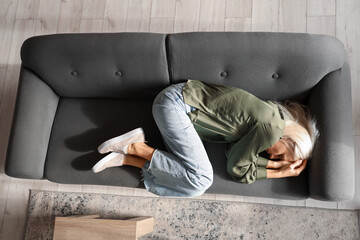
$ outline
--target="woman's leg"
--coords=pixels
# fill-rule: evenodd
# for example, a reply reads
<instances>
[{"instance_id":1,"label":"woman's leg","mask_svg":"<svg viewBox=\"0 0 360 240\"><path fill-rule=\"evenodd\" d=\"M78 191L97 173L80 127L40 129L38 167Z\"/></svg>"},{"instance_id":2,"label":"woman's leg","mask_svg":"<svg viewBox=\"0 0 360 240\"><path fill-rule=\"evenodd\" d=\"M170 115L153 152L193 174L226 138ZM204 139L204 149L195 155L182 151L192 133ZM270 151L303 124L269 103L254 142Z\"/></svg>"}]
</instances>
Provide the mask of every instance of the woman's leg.
<instances>
[{"instance_id":1,"label":"woman's leg","mask_svg":"<svg viewBox=\"0 0 360 240\"><path fill-rule=\"evenodd\" d=\"M141 157L149 161L151 161L152 156L155 150L155 149L149 146L145 143L144 142L141 142L137 143L129 144L127 151L128 153L129 154Z\"/></svg>"},{"instance_id":2,"label":"woman's leg","mask_svg":"<svg viewBox=\"0 0 360 240\"><path fill-rule=\"evenodd\" d=\"M133 155L127 154L129 155L126 155L123 161L123 165L127 165L136 167L142 169L146 163L147 161L147 160L141 157Z\"/></svg>"},{"instance_id":3,"label":"woman's leg","mask_svg":"<svg viewBox=\"0 0 360 240\"><path fill-rule=\"evenodd\" d=\"M192 196L201 195L212 184L213 174L212 167L203 144L192 123L189 117L186 113L187 107L184 102L182 94L182 88L178 85L172 85L160 93L154 101L153 108L153 115L156 123L161 133L168 151L164 151L156 149L152 152L152 156L144 165L143 172L145 186L149 191L161 196Z\"/></svg>"},{"instance_id":4,"label":"woman's leg","mask_svg":"<svg viewBox=\"0 0 360 240\"><path fill-rule=\"evenodd\" d=\"M140 168L143 168L145 164L147 161L151 161L152 156L155 150L155 149L142 142L130 144L129 145L127 149L128 154L125 157L123 161L123 165L128 165Z\"/></svg>"}]
</instances>

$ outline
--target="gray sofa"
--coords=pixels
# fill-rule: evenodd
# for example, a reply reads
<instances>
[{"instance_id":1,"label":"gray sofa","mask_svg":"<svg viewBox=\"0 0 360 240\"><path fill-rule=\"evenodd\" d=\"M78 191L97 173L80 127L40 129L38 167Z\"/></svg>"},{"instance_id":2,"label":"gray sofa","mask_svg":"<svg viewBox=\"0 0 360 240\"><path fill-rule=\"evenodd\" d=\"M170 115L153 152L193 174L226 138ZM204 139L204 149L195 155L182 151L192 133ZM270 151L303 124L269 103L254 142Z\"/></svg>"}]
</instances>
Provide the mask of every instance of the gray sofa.
<instances>
[{"instance_id":1,"label":"gray sofa","mask_svg":"<svg viewBox=\"0 0 360 240\"><path fill-rule=\"evenodd\" d=\"M7 175L20 178L45 179L59 183L108 185L143 188L140 170L129 166L108 169L95 175L90 168L104 156L97 152L97 147L104 141L138 127L143 127L149 145L162 150L166 149L151 113L152 101L160 91L171 84L193 79L242 88L263 99L294 99L308 105L318 120L320 131L320 137L308 166L299 177L261 180L249 185L233 182L226 172L225 144L203 142L214 168L214 181L207 193L227 194L297 200L311 198L330 201L352 200L355 190L355 168L353 138L350 70L347 55L342 42L330 36L298 33L228 32L193 32L172 34L138 33L104 33L60 34L31 37L24 42L21 49L22 61L17 100L8 148L5 170Z\"/></svg>"}]
</instances>

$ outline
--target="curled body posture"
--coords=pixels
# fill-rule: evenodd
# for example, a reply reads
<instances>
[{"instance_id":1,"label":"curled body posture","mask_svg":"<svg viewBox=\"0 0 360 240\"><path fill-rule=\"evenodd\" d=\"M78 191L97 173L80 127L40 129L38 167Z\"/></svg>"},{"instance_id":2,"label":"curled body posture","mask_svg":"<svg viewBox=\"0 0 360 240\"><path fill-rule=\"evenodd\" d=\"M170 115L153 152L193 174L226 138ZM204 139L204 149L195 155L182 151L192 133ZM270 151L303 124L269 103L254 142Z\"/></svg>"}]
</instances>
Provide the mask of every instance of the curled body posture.
<instances>
[{"instance_id":1,"label":"curled body posture","mask_svg":"<svg viewBox=\"0 0 360 240\"><path fill-rule=\"evenodd\" d=\"M249 184L259 179L298 176L305 168L319 134L314 120L305 106L293 101L285 101L281 103L269 100L264 101L241 89L233 87L211 84L196 80L188 80L187 82L174 84L166 88L158 94L153 103L153 115L166 146L167 151L155 149L146 144L144 131L140 128L109 140L100 145L98 149L100 153L112 152L96 164L93 168L93 172L99 172L108 167L131 165L142 169L146 189L155 194L163 196L197 196L202 194L211 186L213 179L213 170L202 141L222 143L227 143L225 151L228 173L236 181ZM265 150L268 154L270 159L264 158L258 155Z\"/></svg>"}]
</instances>

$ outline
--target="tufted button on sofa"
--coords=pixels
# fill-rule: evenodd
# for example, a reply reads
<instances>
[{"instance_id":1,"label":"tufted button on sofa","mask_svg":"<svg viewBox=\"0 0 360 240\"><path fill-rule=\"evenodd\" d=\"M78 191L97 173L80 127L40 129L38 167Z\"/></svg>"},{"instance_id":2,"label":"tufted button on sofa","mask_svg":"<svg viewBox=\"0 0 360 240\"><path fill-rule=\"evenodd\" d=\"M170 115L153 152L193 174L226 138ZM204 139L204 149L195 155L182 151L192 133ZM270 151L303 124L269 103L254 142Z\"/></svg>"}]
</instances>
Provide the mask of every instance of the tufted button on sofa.
<instances>
[{"instance_id":1,"label":"tufted button on sofa","mask_svg":"<svg viewBox=\"0 0 360 240\"><path fill-rule=\"evenodd\" d=\"M272 78L277 79L278 79L279 75L276 73L275 72L272 76Z\"/></svg>"},{"instance_id":2,"label":"tufted button on sofa","mask_svg":"<svg viewBox=\"0 0 360 240\"><path fill-rule=\"evenodd\" d=\"M348 200L353 198L355 190L355 175L350 72L347 54L342 43L332 36L296 33L233 32L193 32L172 34L138 33L101 33L57 34L31 37L24 42L21 49L22 62L15 110L9 142L5 170L7 175L20 178L45 179L59 183L108 185L143 188L140 170L129 166L111 168L97 174L92 173L91 167L104 156L97 152L97 147L106 140L142 126L150 146L165 150L164 144L151 112L152 101L161 90L172 84L192 79L242 88L262 99L292 99L308 105L318 120L320 136L306 170L297 177L261 180L249 185L233 182L226 172L225 144L203 142L214 169L214 183L206 192L214 193L296 200L311 198L330 201Z\"/></svg>"}]
</instances>

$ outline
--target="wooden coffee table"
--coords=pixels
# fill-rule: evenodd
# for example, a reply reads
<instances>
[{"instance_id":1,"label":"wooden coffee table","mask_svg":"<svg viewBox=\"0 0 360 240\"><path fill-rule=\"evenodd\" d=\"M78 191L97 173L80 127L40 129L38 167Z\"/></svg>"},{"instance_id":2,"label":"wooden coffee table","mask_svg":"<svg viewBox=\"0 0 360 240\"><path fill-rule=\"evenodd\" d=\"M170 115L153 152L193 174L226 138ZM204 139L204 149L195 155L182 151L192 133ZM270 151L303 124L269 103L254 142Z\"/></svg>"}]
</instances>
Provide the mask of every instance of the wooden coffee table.
<instances>
[{"instance_id":1,"label":"wooden coffee table","mask_svg":"<svg viewBox=\"0 0 360 240\"><path fill-rule=\"evenodd\" d=\"M136 240L139 237L152 232L154 227L154 217L137 217L126 220L112 219L104 219L97 215L82 215L78 216L56 217L55 221L54 240L66 240L70 239L74 240L79 239L79 240L112 239Z\"/></svg>"}]
</instances>

